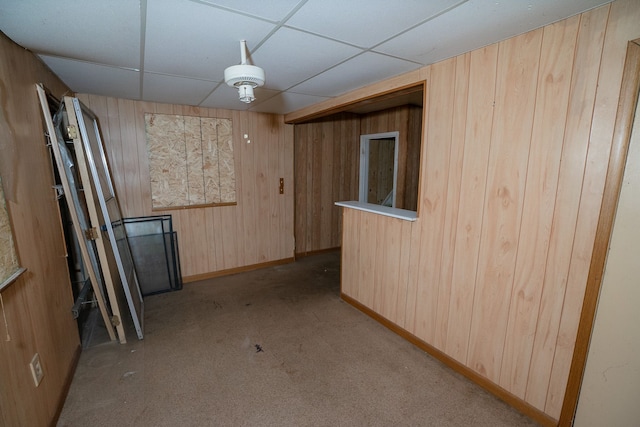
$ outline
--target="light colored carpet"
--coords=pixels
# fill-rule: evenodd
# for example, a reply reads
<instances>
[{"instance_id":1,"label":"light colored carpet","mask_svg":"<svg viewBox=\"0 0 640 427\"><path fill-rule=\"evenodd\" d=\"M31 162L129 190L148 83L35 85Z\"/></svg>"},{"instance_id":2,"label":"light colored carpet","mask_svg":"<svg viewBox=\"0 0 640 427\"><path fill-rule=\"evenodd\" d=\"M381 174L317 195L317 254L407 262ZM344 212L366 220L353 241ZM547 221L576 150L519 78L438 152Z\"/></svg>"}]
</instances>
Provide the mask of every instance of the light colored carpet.
<instances>
[{"instance_id":1,"label":"light colored carpet","mask_svg":"<svg viewBox=\"0 0 640 427\"><path fill-rule=\"evenodd\" d=\"M339 298L339 252L303 258L294 263L185 285L182 291L146 297L145 340L130 338L128 344L105 343L83 350L58 426L492 426L535 426L532 421L349 305Z\"/></svg>"}]
</instances>

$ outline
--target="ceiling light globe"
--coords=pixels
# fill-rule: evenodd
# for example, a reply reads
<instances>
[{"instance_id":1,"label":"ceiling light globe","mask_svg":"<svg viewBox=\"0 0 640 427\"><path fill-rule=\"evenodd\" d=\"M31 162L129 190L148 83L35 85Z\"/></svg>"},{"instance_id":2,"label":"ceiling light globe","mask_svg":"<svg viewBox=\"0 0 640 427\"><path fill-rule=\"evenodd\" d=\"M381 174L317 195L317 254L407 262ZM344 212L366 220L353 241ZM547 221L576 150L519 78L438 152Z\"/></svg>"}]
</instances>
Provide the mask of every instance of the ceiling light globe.
<instances>
[{"instance_id":1,"label":"ceiling light globe","mask_svg":"<svg viewBox=\"0 0 640 427\"><path fill-rule=\"evenodd\" d=\"M247 103L250 103L255 100L253 86L248 84L243 84L238 86L239 97L240 101Z\"/></svg>"}]
</instances>

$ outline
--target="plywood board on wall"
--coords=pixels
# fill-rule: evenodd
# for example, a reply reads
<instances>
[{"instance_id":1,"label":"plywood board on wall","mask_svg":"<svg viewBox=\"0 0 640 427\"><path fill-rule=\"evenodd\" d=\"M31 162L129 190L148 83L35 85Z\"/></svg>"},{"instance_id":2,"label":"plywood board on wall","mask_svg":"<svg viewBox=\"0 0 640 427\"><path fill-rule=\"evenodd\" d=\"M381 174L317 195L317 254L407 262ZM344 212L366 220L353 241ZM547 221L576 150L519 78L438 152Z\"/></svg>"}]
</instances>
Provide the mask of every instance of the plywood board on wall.
<instances>
[{"instance_id":1,"label":"plywood board on wall","mask_svg":"<svg viewBox=\"0 0 640 427\"><path fill-rule=\"evenodd\" d=\"M4 197L4 193L1 178L0 181L0 290L4 280L11 276L18 268L18 261L13 240L12 232Z\"/></svg>"},{"instance_id":2,"label":"plywood board on wall","mask_svg":"<svg viewBox=\"0 0 640 427\"><path fill-rule=\"evenodd\" d=\"M180 207L208 205L224 203L232 203L236 202L231 119L147 113L145 117L145 125L151 182L152 204L153 209L162 209Z\"/></svg>"}]
</instances>

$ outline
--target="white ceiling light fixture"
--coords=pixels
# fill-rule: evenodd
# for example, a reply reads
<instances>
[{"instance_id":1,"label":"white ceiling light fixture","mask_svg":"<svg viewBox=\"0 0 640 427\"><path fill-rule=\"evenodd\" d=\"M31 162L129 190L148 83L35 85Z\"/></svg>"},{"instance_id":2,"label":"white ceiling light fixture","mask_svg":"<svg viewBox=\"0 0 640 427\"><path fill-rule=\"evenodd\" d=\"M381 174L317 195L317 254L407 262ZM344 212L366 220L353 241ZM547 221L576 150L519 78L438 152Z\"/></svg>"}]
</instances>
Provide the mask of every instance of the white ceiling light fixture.
<instances>
[{"instance_id":1,"label":"white ceiling light fixture","mask_svg":"<svg viewBox=\"0 0 640 427\"><path fill-rule=\"evenodd\" d=\"M238 88L239 98L242 102L250 103L255 99L254 92L254 88L264 85L265 81L265 73L263 69L247 63L246 46L246 41L241 39L241 64L232 66L225 69L224 74L225 81L227 85Z\"/></svg>"}]
</instances>

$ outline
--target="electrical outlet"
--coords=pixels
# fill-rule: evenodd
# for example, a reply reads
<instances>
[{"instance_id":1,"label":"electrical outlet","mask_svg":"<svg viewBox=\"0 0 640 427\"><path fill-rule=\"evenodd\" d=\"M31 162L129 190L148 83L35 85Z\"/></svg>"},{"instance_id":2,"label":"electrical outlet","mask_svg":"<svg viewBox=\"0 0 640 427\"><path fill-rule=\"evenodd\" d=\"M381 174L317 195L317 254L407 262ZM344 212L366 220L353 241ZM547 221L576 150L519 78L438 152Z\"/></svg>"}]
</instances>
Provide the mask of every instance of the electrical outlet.
<instances>
[{"instance_id":1,"label":"electrical outlet","mask_svg":"<svg viewBox=\"0 0 640 427\"><path fill-rule=\"evenodd\" d=\"M30 363L31 372L35 386L38 387L43 378L44 374L40 360L39 354L37 352L33 357Z\"/></svg>"}]
</instances>

